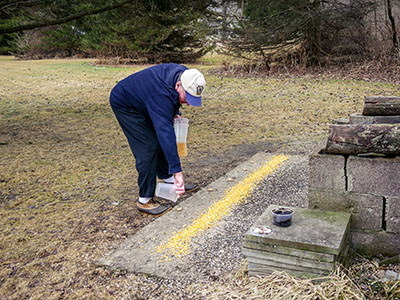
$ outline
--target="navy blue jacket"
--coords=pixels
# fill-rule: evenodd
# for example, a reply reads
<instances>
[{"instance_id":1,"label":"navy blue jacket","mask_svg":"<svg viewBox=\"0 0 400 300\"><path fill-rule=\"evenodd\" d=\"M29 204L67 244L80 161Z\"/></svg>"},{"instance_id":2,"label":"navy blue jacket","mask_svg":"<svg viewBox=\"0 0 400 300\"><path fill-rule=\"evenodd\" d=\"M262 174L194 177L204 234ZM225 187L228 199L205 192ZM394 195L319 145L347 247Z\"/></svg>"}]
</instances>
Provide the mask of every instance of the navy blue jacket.
<instances>
[{"instance_id":1,"label":"navy blue jacket","mask_svg":"<svg viewBox=\"0 0 400 300\"><path fill-rule=\"evenodd\" d=\"M162 64L151 67L133 74L122 80L115 86L112 92L114 96L110 100L112 106L122 110L133 108L141 113L152 122L159 142L162 149L168 162L170 174L176 173L182 171L177 150L176 139L173 124L173 119L175 115L179 113L180 104L178 92L174 89L180 74L188 68L179 64L170 64Z\"/></svg>"}]
</instances>

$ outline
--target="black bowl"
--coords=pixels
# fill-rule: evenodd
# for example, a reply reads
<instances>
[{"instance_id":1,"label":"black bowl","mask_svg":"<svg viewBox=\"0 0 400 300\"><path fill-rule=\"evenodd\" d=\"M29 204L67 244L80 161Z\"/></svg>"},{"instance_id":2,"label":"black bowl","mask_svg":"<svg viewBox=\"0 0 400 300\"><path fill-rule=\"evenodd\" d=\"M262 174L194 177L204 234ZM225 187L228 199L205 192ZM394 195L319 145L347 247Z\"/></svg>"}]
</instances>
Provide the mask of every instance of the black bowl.
<instances>
[{"instance_id":1,"label":"black bowl","mask_svg":"<svg viewBox=\"0 0 400 300\"><path fill-rule=\"evenodd\" d=\"M293 212L293 210L286 208L277 208L272 210L273 217L273 221L274 225L282 227L289 227L291 224Z\"/></svg>"}]
</instances>

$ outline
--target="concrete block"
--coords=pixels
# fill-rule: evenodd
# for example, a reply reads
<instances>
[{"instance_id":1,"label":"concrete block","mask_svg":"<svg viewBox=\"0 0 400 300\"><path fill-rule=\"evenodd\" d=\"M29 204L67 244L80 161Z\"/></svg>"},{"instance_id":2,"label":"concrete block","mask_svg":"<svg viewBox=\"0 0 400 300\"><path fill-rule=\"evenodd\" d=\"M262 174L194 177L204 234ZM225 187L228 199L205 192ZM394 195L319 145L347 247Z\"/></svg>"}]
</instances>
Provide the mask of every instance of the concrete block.
<instances>
[{"instance_id":1,"label":"concrete block","mask_svg":"<svg viewBox=\"0 0 400 300\"><path fill-rule=\"evenodd\" d=\"M379 231L382 230L383 208L383 197L379 196L347 192L325 191L310 188L308 193L309 204L309 208L332 211L344 211L351 214L351 227L358 229Z\"/></svg>"},{"instance_id":2,"label":"concrete block","mask_svg":"<svg viewBox=\"0 0 400 300\"><path fill-rule=\"evenodd\" d=\"M322 269L304 266L303 266L299 264L295 265L282 262L277 262L270 260L266 260L262 258L252 257L246 257L248 264L249 270L251 270L253 266L257 266L262 267L262 266L273 269L276 271L287 271L285 272L295 271L305 273L305 275L309 273L314 274L329 274L333 269L333 263L331 268L329 269Z\"/></svg>"},{"instance_id":3,"label":"concrete block","mask_svg":"<svg viewBox=\"0 0 400 300\"><path fill-rule=\"evenodd\" d=\"M400 234L396 233L389 233L384 231L376 232L360 231L356 230L352 230L352 240L355 250L363 255L367 256L372 257L376 256L380 254L386 256L392 256L396 255L400 253Z\"/></svg>"},{"instance_id":4,"label":"concrete block","mask_svg":"<svg viewBox=\"0 0 400 300\"><path fill-rule=\"evenodd\" d=\"M386 231L392 233L400 233L400 217L388 217L386 221ZM400 244L400 241L399 242Z\"/></svg>"},{"instance_id":5,"label":"concrete block","mask_svg":"<svg viewBox=\"0 0 400 300\"><path fill-rule=\"evenodd\" d=\"M314 260L308 259L302 259L295 257L262 251L247 248L243 248L243 252L244 256L248 259L257 259L270 265L270 266L274 266L278 267L283 266L287 266L293 269L307 268L320 270L331 271L334 266L334 262L322 262Z\"/></svg>"},{"instance_id":6,"label":"concrete block","mask_svg":"<svg viewBox=\"0 0 400 300\"><path fill-rule=\"evenodd\" d=\"M310 155L309 166L309 186L312 188L324 190L330 190L345 191L346 186L345 167L345 157L341 155L318 154Z\"/></svg>"},{"instance_id":7,"label":"concrete block","mask_svg":"<svg viewBox=\"0 0 400 300\"><path fill-rule=\"evenodd\" d=\"M386 231L390 233L400 233L400 197L388 197L386 200L386 208L385 215L386 227Z\"/></svg>"},{"instance_id":8,"label":"concrete block","mask_svg":"<svg viewBox=\"0 0 400 300\"><path fill-rule=\"evenodd\" d=\"M336 260L336 256L331 254L327 254L316 252L302 250L274 245L252 242L245 239L243 242L243 249L252 249L266 252L267 253L274 253L298 258L303 259L307 259L324 262L333 262Z\"/></svg>"},{"instance_id":9,"label":"concrete block","mask_svg":"<svg viewBox=\"0 0 400 300\"><path fill-rule=\"evenodd\" d=\"M347 234L350 229L350 214L343 212L332 212L308 209L296 207L290 207L293 211L292 225L289 227L280 227L273 225L272 210L281 206L271 205L247 232L245 236L245 240L259 243L303 250L312 252L316 252L328 254L339 255L345 247ZM255 234L252 230L258 226L270 226L273 232L268 235L261 235Z\"/></svg>"},{"instance_id":10,"label":"concrete block","mask_svg":"<svg viewBox=\"0 0 400 300\"><path fill-rule=\"evenodd\" d=\"M364 194L370 194L386 196L400 196L400 158L372 158L349 156L347 163L348 190L354 192Z\"/></svg>"}]
</instances>

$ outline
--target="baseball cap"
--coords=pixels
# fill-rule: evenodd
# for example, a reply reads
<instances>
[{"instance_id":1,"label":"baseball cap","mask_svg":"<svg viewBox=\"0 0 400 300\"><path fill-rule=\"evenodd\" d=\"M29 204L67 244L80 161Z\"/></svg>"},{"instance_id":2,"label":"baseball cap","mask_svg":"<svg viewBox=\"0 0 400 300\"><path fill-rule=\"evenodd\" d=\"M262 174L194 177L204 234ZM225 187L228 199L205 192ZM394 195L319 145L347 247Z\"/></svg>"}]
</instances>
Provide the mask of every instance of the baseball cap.
<instances>
[{"instance_id":1,"label":"baseball cap","mask_svg":"<svg viewBox=\"0 0 400 300\"><path fill-rule=\"evenodd\" d=\"M193 106L201 106L201 98L204 92L206 83L204 77L202 73L196 69L187 69L182 73L181 78L181 82L184 89L186 93L186 99L189 104Z\"/></svg>"}]
</instances>

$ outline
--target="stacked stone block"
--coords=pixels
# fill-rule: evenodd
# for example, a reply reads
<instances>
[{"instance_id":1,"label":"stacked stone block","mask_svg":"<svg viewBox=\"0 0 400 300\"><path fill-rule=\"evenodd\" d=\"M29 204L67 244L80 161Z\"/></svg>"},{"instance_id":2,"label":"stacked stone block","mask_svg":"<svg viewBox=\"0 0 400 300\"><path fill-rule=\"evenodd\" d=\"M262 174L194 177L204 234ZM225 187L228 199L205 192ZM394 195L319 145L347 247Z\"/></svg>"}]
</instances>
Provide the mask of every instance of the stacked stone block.
<instances>
[{"instance_id":1,"label":"stacked stone block","mask_svg":"<svg viewBox=\"0 0 400 300\"><path fill-rule=\"evenodd\" d=\"M243 253L247 260L249 275L266 275L274 271L283 271L296 276L305 277L318 277L326 275L333 271L337 262L344 263L348 253L350 244L350 214L342 212L332 212L301 208L289 207L294 211L292 223L291 227L280 227L273 225L272 210L280 206L271 205L250 229L246 234L243 245ZM259 226L268 226L273 231L266 235L254 233L254 229Z\"/></svg>"},{"instance_id":2,"label":"stacked stone block","mask_svg":"<svg viewBox=\"0 0 400 300\"><path fill-rule=\"evenodd\" d=\"M344 151L351 148L347 145L342 147L335 145L333 153L329 153L329 140L326 148L310 157L309 208L314 208L331 211L343 211L351 213L351 227L353 243L356 249L364 254L373 256L378 254L393 255L400 253L400 151L396 148L400 141L400 115L384 115L380 116L360 115L351 115L348 121L341 119L333 124L338 133L342 129L337 130L338 126L356 129L356 137L348 136L344 137L336 136L333 142L346 144L350 141L361 141L366 144L357 143L349 154ZM390 124L390 142L384 143L387 131L383 131L374 137L368 138L370 124ZM400 98L394 97L385 97L393 103L390 107L392 113L400 113L396 108L396 100L400 105ZM376 101L381 106L380 98L367 97L366 102ZM368 148L383 150L368 154ZM361 124L368 127L355 127ZM362 132L357 132L357 128L361 128ZM353 153L355 148L359 153ZM375 144L379 139L379 145Z\"/></svg>"}]
</instances>

